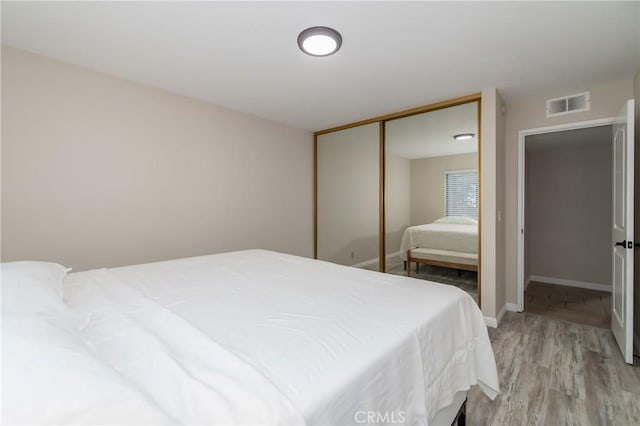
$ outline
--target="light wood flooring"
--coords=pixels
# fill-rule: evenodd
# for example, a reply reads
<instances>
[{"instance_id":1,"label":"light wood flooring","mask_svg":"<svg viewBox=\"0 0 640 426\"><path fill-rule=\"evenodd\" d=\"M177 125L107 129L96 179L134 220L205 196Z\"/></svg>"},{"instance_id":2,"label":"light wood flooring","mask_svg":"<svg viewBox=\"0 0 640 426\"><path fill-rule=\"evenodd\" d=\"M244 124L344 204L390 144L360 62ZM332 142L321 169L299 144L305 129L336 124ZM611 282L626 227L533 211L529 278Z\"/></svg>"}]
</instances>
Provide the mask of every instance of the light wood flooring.
<instances>
[{"instance_id":1,"label":"light wood flooring","mask_svg":"<svg viewBox=\"0 0 640 426\"><path fill-rule=\"evenodd\" d=\"M554 319L563 320L609 329L611 324L611 293L559 285L535 282L531 282L526 289L524 298L525 312L537 314Z\"/></svg>"},{"instance_id":2,"label":"light wood flooring","mask_svg":"<svg viewBox=\"0 0 640 426\"><path fill-rule=\"evenodd\" d=\"M516 313L508 312L497 329L490 331L498 369L501 392L494 401L489 400L476 385L469 393L467 408L467 425L640 425L640 368L637 358L635 366L625 365L610 330L548 318L528 313Z\"/></svg>"}]
</instances>

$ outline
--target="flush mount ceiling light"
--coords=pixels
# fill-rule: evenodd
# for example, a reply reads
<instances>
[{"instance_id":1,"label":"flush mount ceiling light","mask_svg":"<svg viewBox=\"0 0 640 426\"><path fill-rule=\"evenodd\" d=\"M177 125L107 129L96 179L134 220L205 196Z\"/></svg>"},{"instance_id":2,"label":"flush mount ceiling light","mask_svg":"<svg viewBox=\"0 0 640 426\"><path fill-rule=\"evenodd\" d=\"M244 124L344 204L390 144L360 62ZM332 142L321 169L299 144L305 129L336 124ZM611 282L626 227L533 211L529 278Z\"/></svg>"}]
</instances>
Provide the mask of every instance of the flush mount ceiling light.
<instances>
[{"instance_id":1,"label":"flush mount ceiling light","mask_svg":"<svg viewBox=\"0 0 640 426\"><path fill-rule=\"evenodd\" d=\"M473 133L460 133L462 134L457 134L453 136L453 139L456 140L467 140L471 139L476 135Z\"/></svg>"},{"instance_id":2,"label":"flush mount ceiling light","mask_svg":"<svg viewBox=\"0 0 640 426\"><path fill-rule=\"evenodd\" d=\"M320 57L324 56L328 56L336 52L340 49L342 42L342 36L335 30L329 27L315 26L306 29L299 34L297 41L300 49L305 53L312 56L316 56Z\"/></svg>"}]
</instances>

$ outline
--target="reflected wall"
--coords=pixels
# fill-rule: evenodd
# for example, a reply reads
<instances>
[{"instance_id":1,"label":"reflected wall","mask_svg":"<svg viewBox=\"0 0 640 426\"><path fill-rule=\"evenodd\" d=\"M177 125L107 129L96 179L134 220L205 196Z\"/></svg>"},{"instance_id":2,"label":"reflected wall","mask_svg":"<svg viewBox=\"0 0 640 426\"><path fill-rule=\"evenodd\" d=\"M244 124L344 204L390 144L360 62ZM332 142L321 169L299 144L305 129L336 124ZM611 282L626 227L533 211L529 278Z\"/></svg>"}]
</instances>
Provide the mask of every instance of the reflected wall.
<instances>
[{"instance_id":1,"label":"reflected wall","mask_svg":"<svg viewBox=\"0 0 640 426\"><path fill-rule=\"evenodd\" d=\"M369 267L377 270L378 260L379 208L379 123L374 123L319 135L317 135L317 258L344 265Z\"/></svg>"}]
</instances>

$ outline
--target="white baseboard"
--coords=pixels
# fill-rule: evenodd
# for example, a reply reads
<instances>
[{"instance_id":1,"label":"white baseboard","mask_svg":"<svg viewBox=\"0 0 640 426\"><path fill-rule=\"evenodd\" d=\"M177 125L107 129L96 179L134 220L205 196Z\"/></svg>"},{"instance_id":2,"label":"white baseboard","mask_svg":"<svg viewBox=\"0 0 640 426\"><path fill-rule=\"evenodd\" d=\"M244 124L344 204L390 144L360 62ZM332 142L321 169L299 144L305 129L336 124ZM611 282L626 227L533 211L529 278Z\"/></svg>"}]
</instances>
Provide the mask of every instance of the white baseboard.
<instances>
[{"instance_id":1,"label":"white baseboard","mask_svg":"<svg viewBox=\"0 0 640 426\"><path fill-rule=\"evenodd\" d=\"M363 267L371 265L376 263L380 260L376 257L376 258L371 259L352 265L352 267L362 268ZM399 251L392 253L386 255L385 258L387 260L400 255L402 253Z\"/></svg>"},{"instance_id":2,"label":"white baseboard","mask_svg":"<svg viewBox=\"0 0 640 426\"><path fill-rule=\"evenodd\" d=\"M515 312L519 312L517 304L511 303L505 303L505 305L506 311Z\"/></svg>"},{"instance_id":3,"label":"white baseboard","mask_svg":"<svg viewBox=\"0 0 640 426\"><path fill-rule=\"evenodd\" d=\"M528 276L525 282L524 287L525 292L526 290L529 285L531 281L531 276Z\"/></svg>"},{"instance_id":4,"label":"white baseboard","mask_svg":"<svg viewBox=\"0 0 640 426\"><path fill-rule=\"evenodd\" d=\"M497 328L498 326L498 322L496 318L492 317L484 316L484 319L486 326L493 328Z\"/></svg>"},{"instance_id":5,"label":"white baseboard","mask_svg":"<svg viewBox=\"0 0 640 426\"><path fill-rule=\"evenodd\" d=\"M499 324L503 318L507 310L506 305L506 304L502 306L502 307L498 313L496 318L497 322L498 327L499 325Z\"/></svg>"},{"instance_id":6,"label":"white baseboard","mask_svg":"<svg viewBox=\"0 0 640 426\"><path fill-rule=\"evenodd\" d=\"M609 285L599 283L595 283L550 277L531 275L528 280L533 281L542 282L544 283L561 285L588 289L600 291L611 292L612 287Z\"/></svg>"},{"instance_id":7,"label":"white baseboard","mask_svg":"<svg viewBox=\"0 0 640 426\"><path fill-rule=\"evenodd\" d=\"M516 304L510 303L505 303L495 318L486 316L483 317L486 325L493 328L497 328L507 311L512 312L519 312Z\"/></svg>"},{"instance_id":8,"label":"white baseboard","mask_svg":"<svg viewBox=\"0 0 640 426\"><path fill-rule=\"evenodd\" d=\"M375 259L370 259L356 264L350 265L353 267L360 268L374 264L378 262L380 260L377 258L373 258Z\"/></svg>"},{"instance_id":9,"label":"white baseboard","mask_svg":"<svg viewBox=\"0 0 640 426\"><path fill-rule=\"evenodd\" d=\"M388 260L394 257L397 257L401 255L401 251L399 251L392 253L388 254L385 256L386 260Z\"/></svg>"}]
</instances>

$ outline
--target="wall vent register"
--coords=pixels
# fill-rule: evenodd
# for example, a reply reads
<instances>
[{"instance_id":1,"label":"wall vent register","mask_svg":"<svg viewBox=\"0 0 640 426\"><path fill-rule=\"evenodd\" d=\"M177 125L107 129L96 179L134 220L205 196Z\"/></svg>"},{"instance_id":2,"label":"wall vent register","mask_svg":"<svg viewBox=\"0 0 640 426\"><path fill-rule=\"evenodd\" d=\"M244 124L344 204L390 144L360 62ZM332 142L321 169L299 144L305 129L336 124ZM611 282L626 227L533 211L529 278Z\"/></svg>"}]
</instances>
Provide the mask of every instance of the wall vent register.
<instances>
[{"instance_id":1,"label":"wall vent register","mask_svg":"<svg viewBox=\"0 0 640 426\"><path fill-rule=\"evenodd\" d=\"M590 108L590 91L557 98L546 100L546 116L551 117L584 111L588 111Z\"/></svg>"}]
</instances>

